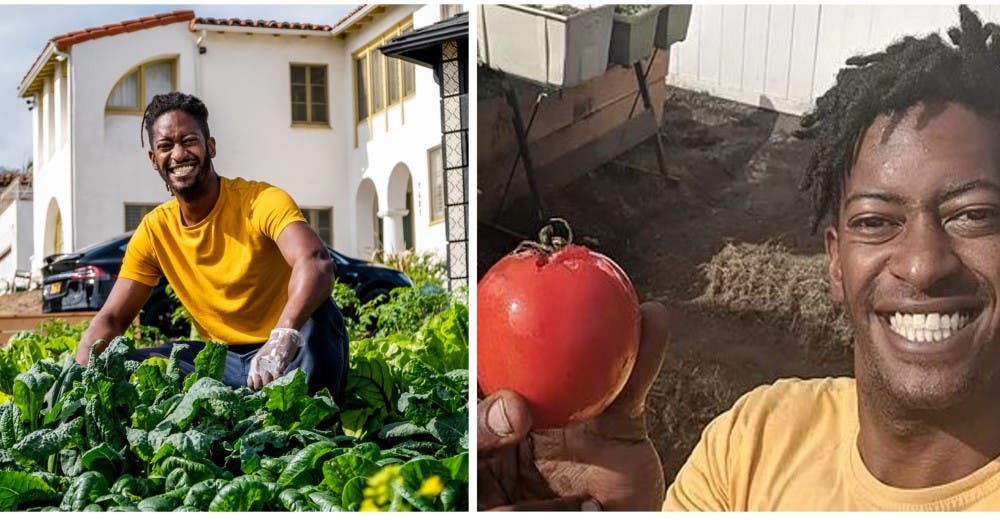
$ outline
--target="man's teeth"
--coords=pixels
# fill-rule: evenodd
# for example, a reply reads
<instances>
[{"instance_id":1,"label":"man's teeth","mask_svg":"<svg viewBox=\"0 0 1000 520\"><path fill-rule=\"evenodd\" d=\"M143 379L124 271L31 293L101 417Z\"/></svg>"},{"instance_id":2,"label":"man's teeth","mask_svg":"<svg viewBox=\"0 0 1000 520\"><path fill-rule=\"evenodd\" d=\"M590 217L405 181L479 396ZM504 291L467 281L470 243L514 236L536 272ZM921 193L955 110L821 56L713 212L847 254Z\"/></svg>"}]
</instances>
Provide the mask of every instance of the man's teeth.
<instances>
[{"instance_id":1,"label":"man's teeth","mask_svg":"<svg viewBox=\"0 0 1000 520\"><path fill-rule=\"evenodd\" d=\"M179 174L185 174L189 173L194 169L194 165L188 165L186 166L182 166L176 167L172 169L172 173Z\"/></svg>"},{"instance_id":2,"label":"man's teeth","mask_svg":"<svg viewBox=\"0 0 1000 520\"><path fill-rule=\"evenodd\" d=\"M898 312L889 317L890 328L895 332L911 341L922 342L940 341L949 337L967 324L970 318L967 314L957 312L950 314L931 313L927 314L903 314Z\"/></svg>"}]
</instances>

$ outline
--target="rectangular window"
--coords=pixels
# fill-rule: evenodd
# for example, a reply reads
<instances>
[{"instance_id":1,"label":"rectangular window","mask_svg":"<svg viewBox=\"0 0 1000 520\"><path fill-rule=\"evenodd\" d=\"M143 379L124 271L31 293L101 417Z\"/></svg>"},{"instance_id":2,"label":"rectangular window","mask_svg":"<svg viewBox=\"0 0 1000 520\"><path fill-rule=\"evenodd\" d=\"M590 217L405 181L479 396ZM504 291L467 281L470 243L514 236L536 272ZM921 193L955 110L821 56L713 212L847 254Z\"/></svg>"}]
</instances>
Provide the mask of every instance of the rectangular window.
<instances>
[{"instance_id":1,"label":"rectangular window","mask_svg":"<svg viewBox=\"0 0 1000 520\"><path fill-rule=\"evenodd\" d=\"M403 86L403 93L404 97L415 93L415 64L403 61L402 64ZM403 27L400 34L406 34L413 31L413 26L410 24Z\"/></svg>"},{"instance_id":2,"label":"rectangular window","mask_svg":"<svg viewBox=\"0 0 1000 520\"><path fill-rule=\"evenodd\" d=\"M361 122L410 96L415 93L415 65L398 59L387 57L380 52L379 48L398 36L413 31L412 20L408 18L398 25L367 44L353 54L353 67L356 110L356 122Z\"/></svg>"},{"instance_id":3,"label":"rectangular window","mask_svg":"<svg viewBox=\"0 0 1000 520\"><path fill-rule=\"evenodd\" d=\"M329 121L328 112L327 89L327 65L298 65L292 64L290 68L291 106L292 122L300 124L327 125Z\"/></svg>"},{"instance_id":4,"label":"rectangular window","mask_svg":"<svg viewBox=\"0 0 1000 520\"><path fill-rule=\"evenodd\" d=\"M333 239L332 208L301 208L302 212L309 224L316 232L324 243L332 247Z\"/></svg>"},{"instance_id":5,"label":"rectangular window","mask_svg":"<svg viewBox=\"0 0 1000 520\"><path fill-rule=\"evenodd\" d=\"M428 169L430 194L430 223L433 224L443 221L445 216L444 177L442 151L442 147L438 146L428 151Z\"/></svg>"},{"instance_id":6,"label":"rectangular window","mask_svg":"<svg viewBox=\"0 0 1000 520\"><path fill-rule=\"evenodd\" d=\"M359 122L365 120L368 116L368 103L369 105L368 94L369 91L367 73L367 56L363 55L355 60L355 81L357 105L357 119Z\"/></svg>"},{"instance_id":7,"label":"rectangular window","mask_svg":"<svg viewBox=\"0 0 1000 520\"><path fill-rule=\"evenodd\" d=\"M159 204L130 204L126 203L124 206L125 210L125 231L131 231L137 229L143 217L157 207Z\"/></svg>"}]
</instances>

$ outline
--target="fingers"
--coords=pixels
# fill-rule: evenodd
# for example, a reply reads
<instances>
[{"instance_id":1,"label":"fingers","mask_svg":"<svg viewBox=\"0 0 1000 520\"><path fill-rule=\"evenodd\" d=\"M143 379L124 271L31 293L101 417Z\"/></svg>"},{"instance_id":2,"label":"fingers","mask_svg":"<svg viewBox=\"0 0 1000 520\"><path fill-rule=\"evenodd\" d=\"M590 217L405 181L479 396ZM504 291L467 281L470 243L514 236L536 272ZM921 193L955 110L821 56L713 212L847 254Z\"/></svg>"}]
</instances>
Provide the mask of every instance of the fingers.
<instances>
[{"instance_id":1,"label":"fingers","mask_svg":"<svg viewBox=\"0 0 1000 520\"><path fill-rule=\"evenodd\" d=\"M658 302L648 302L641 305L642 326L638 356L629 379L622 391L604 415L625 415L631 418L635 418L641 415L647 395L659 372L666 356L670 325L670 314L664 305Z\"/></svg>"},{"instance_id":2,"label":"fingers","mask_svg":"<svg viewBox=\"0 0 1000 520\"><path fill-rule=\"evenodd\" d=\"M502 506L489 510L492 511L601 511L602 507L598 501L586 495L577 495L579 496L563 497L546 500L527 501L509 505Z\"/></svg>"},{"instance_id":3,"label":"fingers","mask_svg":"<svg viewBox=\"0 0 1000 520\"><path fill-rule=\"evenodd\" d=\"M521 397L509 390L500 390L479 402L477 406L477 430L478 434L477 445L477 451L489 451L508 446L514 445L523 440L531 428L532 420L527 405Z\"/></svg>"}]
</instances>

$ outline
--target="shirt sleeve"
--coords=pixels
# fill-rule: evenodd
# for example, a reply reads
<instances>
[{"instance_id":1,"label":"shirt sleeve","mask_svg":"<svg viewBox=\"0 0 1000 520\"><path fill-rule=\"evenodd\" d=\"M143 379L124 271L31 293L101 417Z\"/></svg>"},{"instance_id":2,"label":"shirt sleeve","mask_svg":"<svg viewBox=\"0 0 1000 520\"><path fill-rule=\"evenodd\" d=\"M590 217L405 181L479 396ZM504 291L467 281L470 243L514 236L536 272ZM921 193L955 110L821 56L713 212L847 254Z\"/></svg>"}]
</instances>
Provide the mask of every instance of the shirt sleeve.
<instances>
[{"instance_id":1,"label":"shirt sleeve","mask_svg":"<svg viewBox=\"0 0 1000 520\"><path fill-rule=\"evenodd\" d=\"M148 223L144 217L127 245L119 277L129 279L154 288L159 282L162 273L152 245Z\"/></svg>"},{"instance_id":2,"label":"shirt sleeve","mask_svg":"<svg viewBox=\"0 0 1000 520\"><path fill-rule=\"evenodd\" d=\"M738 457L742 438L741 417L748 400L755 392L751 392L739 398L732 408L712 420L703 432L700 440L668 489L662 509L666 511L730 511L734 509L732 495L734 458Z\"/></svg>"},{"instance_id":3,"label":"shirt sleeve","mask_svg":"<svg viewBox=\"0 0 1000 520\"><path fill-rule=\"evenodd\" d=\"M296 203L285 191L273 186L268 186L259 193L253 202L252 207L251 221L255 229L275 242L280 234L288 224L295 222L307 222Z\"/></svg>"}]
</instances>

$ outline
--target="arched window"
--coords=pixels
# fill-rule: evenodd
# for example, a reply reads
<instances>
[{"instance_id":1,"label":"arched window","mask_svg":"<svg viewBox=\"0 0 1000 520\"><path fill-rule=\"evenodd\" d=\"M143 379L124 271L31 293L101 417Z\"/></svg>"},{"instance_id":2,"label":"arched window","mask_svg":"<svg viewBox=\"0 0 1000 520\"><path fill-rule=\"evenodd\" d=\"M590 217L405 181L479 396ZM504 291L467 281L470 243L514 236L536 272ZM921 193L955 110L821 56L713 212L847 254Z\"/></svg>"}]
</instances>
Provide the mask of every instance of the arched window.
<instances>
[{"instance_id":1,"label":"arched window","mask_svg":"<svg viewBox=\"0 0 1000 520\"><path fill-rule=\"evenodd\" d=\"M106 104L106 111L116 113L143 113L146 107L154 95L166 93L176 90L176 59L166 59L148 62L135 67L122 76L111 91Z\"/></svg>"}]
</instances>

